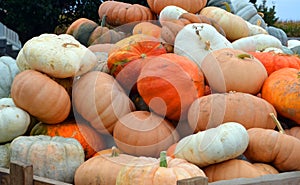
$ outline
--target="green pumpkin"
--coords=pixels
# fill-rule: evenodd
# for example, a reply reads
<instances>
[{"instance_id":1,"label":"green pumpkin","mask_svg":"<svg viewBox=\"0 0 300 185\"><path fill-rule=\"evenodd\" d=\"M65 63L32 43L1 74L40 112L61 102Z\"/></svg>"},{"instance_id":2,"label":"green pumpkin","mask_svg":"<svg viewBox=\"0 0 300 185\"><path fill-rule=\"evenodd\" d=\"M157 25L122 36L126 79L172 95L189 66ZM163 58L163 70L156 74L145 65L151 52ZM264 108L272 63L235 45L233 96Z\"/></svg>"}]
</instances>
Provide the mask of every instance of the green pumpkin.
<instances>
[{"instance_id":1,"label":"green pumpkin","mask_svg":"<svg viewBox=\"0 0 300 185\"><path fill-rule=\"evenodd\" d=\"M283 46L287 46L288 40L287 34L281 29L276 27L270 26L269 25L266 29L269 34L279 39L281 42Z\"/></svg>"}]
</instances>

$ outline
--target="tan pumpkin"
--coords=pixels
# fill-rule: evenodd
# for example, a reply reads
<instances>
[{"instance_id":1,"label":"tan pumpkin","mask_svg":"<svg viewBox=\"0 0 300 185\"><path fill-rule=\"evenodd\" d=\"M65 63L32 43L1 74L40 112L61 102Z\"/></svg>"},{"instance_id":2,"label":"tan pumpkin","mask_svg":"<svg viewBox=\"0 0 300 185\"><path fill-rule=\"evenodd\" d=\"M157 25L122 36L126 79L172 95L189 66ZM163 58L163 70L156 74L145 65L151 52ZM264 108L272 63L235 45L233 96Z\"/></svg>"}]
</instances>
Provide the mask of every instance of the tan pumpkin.
<instances>
[{"instance_id":1,"label":"tan pumpkin","mask_svg":"<svg viewBox=\"0 0 300 185\"><path fill-rule=\"evenodd\" d=\"M160 151L165 150L172 144L179 140L179 136L175 128L170 122L163 118L153 113L146 111L135 111L125 115L118 120L115 125L113 133L114 140L118 148L125 153L132 155L138 156L142 156L159 157Z\"/></svg>"},{"instance_id":2,"label":"tan pumpkin","mask_svg":"<svg viewBox=\"0 0 300 185\"><path fill-rule=\"evenodd\" d=\"M300 126L295 126L291 128L289 128L284 130L286 134L293 136L299 139L300 139Z\"/></svg>"},{"instance_id":3,"label":"tan pumpkin","mask_svg":"<svg viewBox=\"0 0 300 185\"><path fill-rule=\"evenodd\" d=\"M247 93L235 92L231 92L229 93L216 93L204 96L199 98L192 103L189 109L188 114L188 120L190 125L196 132L206 130L206 129L216 127L222 123L231 121L240 123L247 129L255 127L275 129L276 125L273 120L269 114L273 112L276 116L276 111L274 107L269 103L265 100L256 96Z\"/></svg>"},{"instance_id":4,"label":"tan pumpkin","mask_svg":"<svg viewBox=\"0 0 300 185\"><path fill-rule=\"evenodd\" d=\"M98 71L92 71L79 78L75 83L73 87L73 103L76 111L94 127L98 132L103 133L112 133L115 124L118 119L123 116L135 109L134 105L121 87L114 78L110 75L106 73Z\"/></svg>"},{"instance_id":5,"label":"tan pumpkin","mask_svg":"<svg viewBox=\"0 0 300 185\"><path fill-rule=\"evenodd\" d=\"M222 93L226 92L233 91L248 93L255 95L261 91L262 86L264 82L268 76L267 72L264 66L260 61L244 51L231 48L225 48L213 51L204 58L202 64L200 66L209 85L213 92L217 92Z\"/></svg>"},{"instance_id":6,"label":"tan pumpkin","mask_svg":"<svg viewBox=\"0 0 300 185\"><path fill-rule=\"evenodd\" d=\"M71 102L70 97L67 91L63 87L46 75L34 70L26 70L19 73L14 79L11 90L11 96L16 106L21 108L26 111L30 114L35 117L40 121L51 124L59 123L65 120L68 116L70 112L71 108Z\"/></svg>"},{"instance_id":7,"label":"tan pumpkin","mask_svg":"<svg viewBox=\"0 0 300 185\"><path fill-rule=\"evenodd\" d=\"M299 152L300 148L300 140L292 136L285 134L279 132L272 129L254 128L250 128L252 129L248 129L249 139L249 143L248 147L244 153L245 157L251 161L256 162L270 163L280 171L280 172L287 171L299 170L300 168Z\"/></svg>"},{"instance_id":8,"label":"tan pumpkin","mask_svg":"<svg viewBox=\"0 0 300 185\"><path fill-rule=\"evenodd\" d=\"M142 185L146 184L149 185L176 185L177 181L183 179L195 177L199 176L206 177L204 173L200 168L193 164L188 162L185 160L176 158L174 159L167 157L165 151L162 151L159 159L155 158L141 156L132 160L130 163L120 170L116 180L116 185L129 185L127 184Z\"/></svg>"},{"instance_id":9,"label":"tan pumpkin","mask_svg":"<svg viewBox=\"0 0 300 185\"><path fill-rule=\"evenodd\" d=\"M154 23L156 22L148 22L144 21L142 22L141 22L135 25L132 31L132 34L143 34L152 36L156 38L160 38L161 36L161 27L156 24Z\"/></svg>"}]
</instances>

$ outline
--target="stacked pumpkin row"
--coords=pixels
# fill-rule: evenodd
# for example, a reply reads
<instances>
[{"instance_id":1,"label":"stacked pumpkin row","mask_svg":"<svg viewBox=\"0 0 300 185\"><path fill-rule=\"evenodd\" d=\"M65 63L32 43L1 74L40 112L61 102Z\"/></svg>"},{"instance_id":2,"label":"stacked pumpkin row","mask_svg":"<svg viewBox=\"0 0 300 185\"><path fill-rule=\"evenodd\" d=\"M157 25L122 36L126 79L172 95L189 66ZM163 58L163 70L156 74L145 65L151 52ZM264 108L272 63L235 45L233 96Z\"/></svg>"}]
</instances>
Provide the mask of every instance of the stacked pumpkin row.
<instances>
[{"instance_id":1,"label":"stacked pumpkin row","mask_svg":"<svg viewBox=\"0 0 300 185\"><path fill-rule=\"evenodd\" d=\"M67 32L75 36L46 34L33 38L25 44L18 56L16 65L20 71L11 84L11 105L3 103L2 108L17 107L27 115L18 126L23 125L23 130L0 142L3 143L12 141L10 160L16 160L33 164L35 174L75 184L97 183L97 179L102 179L105 184L138 184L147 180L160 184L175 184L177 180L194 176L208 176L210 181L241 177L253 177L271 173L299 170L299 166L296 153L300 141L291 136L284 135L275 130L276 125L270 115L280 115L298 122L296 101L297 93L290 79L283 81L282 73L290 72L293 81L299 67L299 57L287 54L277 54L273 52L262 52L248 53L251 51L264 50L270 46L278 48L277 52L293 51L284 48L278 39L267 34L257 34L254 40L259 41L266 36L265 42L254 42L251 50L243 47L251 44L241 44L239 39L246 39L249 43L249 26L243 36L228 36L234 31L225 29L227 22L224 26L215 18L201 15L194 14L178 7L165 6L168 16L162 21L164 13L159 15L160 19L156 24L146 22L125 24L120 22L119 29L106 29L106 31L94 32L93 37L89 36L92 30L102 29L88 19L80 19L70 26ZM176 34L167 42L163 32L167 27L184 18L199 21L194 22L175 24ZM251 165L250 161L262 163L267 166L273 171L264 172ZM207 11L219 11L230 19L239 20L235 16L217 8L207 7ZM110 154L102 153L112 145L116 145L123 153L118 155L115 149L108 150ZM59 135L67 138L33 136L16 137L22 135L38 135L43 134L51 136ZM263 59L264 54L274 58L275 63L270 64ZM119 33L119 36L113 36L116 40L106 38L104 33ZM29 124L29 117L37 119L40 123L35 123L33 128ZM99 12L109 2L122 6L117 1L108 1L99 7ZM160 152L168 149L174 160ZM237 176L226 177L226 172L217 172L223 169ZM105 44L105 49L97 43L104 40L110 45ZM284 88L279 88L280 82L290 82L292 85L283 84ZM245 168L254 172L249 175L243 174ZM107 12L103 19L111 25ZM0 136L8 132L9 128L5 127ZM180 172L172 173L178 164ZM284 103L290 96L293 103ZM126 16L119 15L116 19L120 20ZM108 165L110 175L107 171L104 164ZM15 117L19 117L22 113L15 113ZM161 154L161 168L158 159ZM288 68L279 70L284 67L292 67L297 69ZM242 21L238 26L246 25ZM53 157L47 160L49 153ZM194 172L189 172L184 166L190 169ZM5 126L10 122L4 121ZM86 48L89 43L94 44ZM206 22L200 23L203 18ZM140 175L139 171L146 172ZM281 58L279 63L277 57Z\"/></svg>"}]
</instances>

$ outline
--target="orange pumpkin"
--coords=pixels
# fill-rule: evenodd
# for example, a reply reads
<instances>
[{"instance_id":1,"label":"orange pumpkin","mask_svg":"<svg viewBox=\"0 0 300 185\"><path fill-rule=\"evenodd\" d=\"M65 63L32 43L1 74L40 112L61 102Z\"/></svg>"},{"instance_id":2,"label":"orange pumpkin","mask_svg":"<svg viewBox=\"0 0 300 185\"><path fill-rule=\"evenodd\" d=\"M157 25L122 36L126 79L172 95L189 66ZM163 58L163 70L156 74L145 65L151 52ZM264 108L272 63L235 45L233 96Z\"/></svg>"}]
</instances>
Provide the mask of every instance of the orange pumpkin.
<instances>
[{"instance_id":1,"label":"orange pumpkin","mask_svg":"<svg viewBox=\"0 0 300 185\"><path fill-rule=\"evenodd\" d=\"M156 113L169 119L178 121L179 120L185 120L187 117L187 112L189 107L195 99L204 95L205 86L203 73L199 69L197 65L186 57L171 53L167 53L150 59L143 67L137 82L137 88L139 93L147 105Z\"/></svg>"},{"instance_id":2,"label":"orange pumpkin","mask_svg":"<svg viewBox=\"0 0 300 185\"><path fill-rule=\"evenodd\" d=\"M196 1L192 0L166 0L162 1L158 0L147 0L147 2L150 8L154 13L159 14L162 10L162 9L166 7L166 6L173 5L177 6L187 11L192 13L196 13L206 6L207 0L200 0Z\"/></svg>"},{"instance_id":3,"label":"orange pumpkin","mask_svg":"<svg viewBox=\"0 0 300 185\"><path fill-rule=\"evenodd\" d=\"M267 71L269 75L275 71L279 70L279 69L288 67L298 69L300 69L300 60L299 56L295 55L285 54L280 53L276 53L271 51L272 52L248 52L256 58L263 64Z\"/></svg>"},{"instance_id":4,"label":"orange pumpkin","mask_svg":"<svg viewBox=\"0 0 300 185\"><path fill-rule=\"evenodd\" d=\"M299 87L300 81L300 72L298 69L290 68L284 68L279 70L272 73L266 80L262 88L261 96L267 101L273 105L278 113L284 117L288 118L300 124L300 85Z\"/></svg>"},{"instance_id":5,"label":"orange pumpkin","mask_svg":"<svg viewBox=\"0 0 300 185\"><path fill-rule=\"evenodd\" d=\"M79 141L83 148L85 153L85 159L88 159L93 156L96 152L97 151L102 150L105 148L105 144L104 140L101 135L97 132L90 126L86 123L79 122L78 124L75 120L69 120L67 121L53 125L43 123L39 123L35 125L32 129L30 133L30 135L41 135L56 136L60 136L70 138L74 138Z\"/></svg>"},{"instance_id":6,"label":"orange pumpkin","mask_svg":"<svg viewBox=\"0 0 300 185\"><path fill-rule=\"evenodd\" d=\"M167 150L168 147L179 140L179 136L173 125L165 119L153 113L146 111L134 111L122 117L116 122L113 133L114 140L118 148L125 153L136 156L143 156L158 157L162 150Z\"/></svg>"},{"instance_id":7,"label":"orange pumpkin","mask_svg":"<svg viewBox=\"0 0 300 185\"><path fill-rule=\"evenodd\" d=\"M129 23L140 21L152 20L156 19L156 18L149 8L145 6L137 4L133 4L116 1L104 1L104 2L100 4L98 11L98 13L99 17L102 21L104 16L105 18L105 22L110 25L113 26L118 26L123 25Z\"/></svg>"},{"instance_id":8,"label":"orange pumpkin","mask_svg":"<svg viewBox=\"0 0 300 185\"><path fill-rule=\"evenodd\" d=\"M39 120L45 123L54 124L59 123L65 120L68 116L70 112L71 108L71 102L70 97L66 89L53 80L48 76L37 71L33 70L26 70L21 72L15 77L11 87L11 96L13 99L15 104Z\"/></svg>"},{"instance_id":9,"label":"orange pumpkin","mask_svg":"<svg viewBox=\"0 0 300 185\"><path fill-rule=\"evenodd\" d=\"M273 166L280 171L287 171L300 170L299 149L300 151L300 140L292 136L286 135L272 129L254 128L250 128L252 129L248 129L249 141L248 147L244 153L245 157L251 161L256 162L270 163Z\"/></svg>"},{"instance_id":10,"label":"orange pumpkin","mask_svg":"<svg viewBox=\"0 0 300 185\"><path fill-rule=\"evenodd\" d=\"M133 34L143 34L152 36L156 38L160 38L161 36L161 27L151 22L148 22L144 21L142 22L141 22L135 25L132 31Z\"/></svg>"}]
</instances>

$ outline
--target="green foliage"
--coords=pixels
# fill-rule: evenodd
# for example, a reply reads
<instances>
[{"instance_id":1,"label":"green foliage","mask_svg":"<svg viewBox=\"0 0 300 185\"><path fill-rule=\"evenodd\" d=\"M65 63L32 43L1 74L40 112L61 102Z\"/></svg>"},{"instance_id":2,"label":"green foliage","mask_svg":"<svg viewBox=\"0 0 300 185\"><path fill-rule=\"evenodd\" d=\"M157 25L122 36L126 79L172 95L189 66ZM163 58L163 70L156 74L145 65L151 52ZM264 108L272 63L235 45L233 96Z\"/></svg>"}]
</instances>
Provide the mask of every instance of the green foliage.
<instances>
[{"instance_id":1,"label":"green foliage","mask_svg":"<svg viewBox=\"0 0 300 185\"><path fill-rule=\"evenodd\" d=\"M266 5L266 1L268 0L264 0L261 2L263 3L257 6L255 3L255 6L258 12L264 13L263 14L263 18L265 22L266 22L268 26L274 26L274 25L277 21L279 18L275 16L276 12L275 9L275 5L271 6L273 7L267 7Z\"/></svg>"},{"instance_id":2,"label":"green foliage","mask_svg":"<svg viewBox=\"0 0 300 185\"><path fill-rule=\"evenodd\" d=\"M275 26L285 31L288 37L300 37L300 21L279 21L275 23Z\"/></svg>"}]
</instances>

